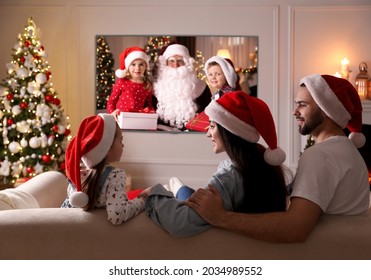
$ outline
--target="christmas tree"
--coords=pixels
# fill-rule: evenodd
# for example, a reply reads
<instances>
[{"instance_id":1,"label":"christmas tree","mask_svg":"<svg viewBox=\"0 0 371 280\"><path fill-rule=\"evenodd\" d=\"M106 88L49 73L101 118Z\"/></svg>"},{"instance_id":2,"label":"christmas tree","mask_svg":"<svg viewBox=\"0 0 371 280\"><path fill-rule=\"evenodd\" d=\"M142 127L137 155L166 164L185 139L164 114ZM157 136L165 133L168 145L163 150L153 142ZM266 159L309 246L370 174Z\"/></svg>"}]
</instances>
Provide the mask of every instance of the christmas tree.
<instances>
[{"instance_id":1,"label":"christmas tree","mask_svg":"<svg viewBox=\"0 0 371 280\"><path fill-rule=\"evenodd\" d=\"M106 109L107 102L112 90L112 87L115 81L115 73L113 69L114 63L113 55L110 51L109 47L103 36L99 36L97 40L96 57L97 64L96 75L96 106L98 110Z\"/></svg>"},{"instance_id":2,"label":"christmas tree","mask_svg":"<svg viewBox=\"0 0 371 280\"><path fill-rule=\"evenodd\" d=\"M1 183L11 185L21 178L26 180L40 173L50 170L64 171L64 155L70 133L68 119L64 114L59 99L51 81L51 74L50 67L46 59L47 55L38 37L38 31L31 17L22 34L18 34L18 41L13 48L12 62L6 64L8 77L0 83L0 173Z\"/></svg>"},{"instance_id":3,"label":"christmas tree","mask_svg":"<svg viewBox=\"0 0 371 280\"><path fill-rule=\"evenodd\" d=\"M148 41L144 48L147 54L150 58L150 70L152 70L156 64L157 60L160 55L163 48L172 42L171 40L171 36L152 36L150 37L149 37Z\"/></svg>"}]
</instances>

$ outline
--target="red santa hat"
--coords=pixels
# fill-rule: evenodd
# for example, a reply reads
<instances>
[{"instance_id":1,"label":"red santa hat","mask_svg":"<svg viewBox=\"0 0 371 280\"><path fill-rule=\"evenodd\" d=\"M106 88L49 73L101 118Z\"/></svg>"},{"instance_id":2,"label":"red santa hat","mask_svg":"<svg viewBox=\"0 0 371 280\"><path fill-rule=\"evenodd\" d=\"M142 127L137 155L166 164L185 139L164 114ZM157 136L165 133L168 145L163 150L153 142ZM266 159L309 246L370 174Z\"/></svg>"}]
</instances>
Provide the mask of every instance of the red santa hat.
<instances>
[{"instance_id":1,"label":"red santa hat","mask_svg":"<svg viewBox=\"0 0 371 280\"><path fill-rule=\"evenodd\" d=\"M76 192L72 193L70 197L70 204L74 207L85 207L88 203L89 199L87 194L82 191L80 171L80 161L82 160L85 165L90 169L102 161L106 156L113 142L116 128L116 121L113 115L109 114L100 114L98 115L85 118L80 125L76 136L71 141L67 148L65 158L66 156L66 175L76 188Z\"/></svg>"},{"instance_id":2,"label":"red santa hat","mask_svg":"<svg viewBox=\"0 0 371 280\"><path fill-rule=\"evenodd\" d=\"M269 108L265 102L260 99L251 96L242 91L237 91L233 92L230 92L224 95L217 100L212 100L209 105L205 108L205 113L209 116L210 120L214 121L222 126L234 134L251 143L257 143L261 135L269 147L266 150L264 154L264 158L267 163L274 166L282 164L285 160L286 156L284 151L277 146L277 136L274 121Z\"/></svg>"},{"instance_id":3,"label":"red santa hat","mask_svg":"<svg viewBox=\"0 0 371 280\"><path fill-rule=\"evenodd\" d=\"M168 45L162 55L166 60L173 56L178 55L183 57L184 58L189 59L190 57L189 50L185 46L178 44L171 44L169 45Z\"/></svg>"},{"instance_id":4,"label":"red santa hat","mask_svg":"<svg viewBox=\"0 0 371 280\"><path fill-rule=\"evenodd\" d=\"M128 70L127 70L130 65L133 61L137 59L141 59L145 61L148 68L149 62L149 57L145 52L145 50L139 47L135 46L136 47L130 47L124 50L119 56L120 68L115 71L116 76L119 78L124 78L126 75Z\"/></svg>"},{"instance_id":5,"label":"red santa hat","mask_svg":"<svg viewBox=\"0 0 371 280\"><path fill-rule=\"evenodd\" d=\"M204 69L206 74L209 67L210 62L216 62L221 68L223 72L227 82L230 87L235 88L236 88L237 75L233 64L231 60L218 56L213 56L206 61Z\"/></svg>"},{"instance_id":6,"label":"red santa hat","mask_svg":"<svg viewBox=\"0 0 371 280\"><path fill-rule=\"evenodd\" d=\"M355 88L348 80L330 75L324 75L314 74L301 79L300 84L304 84L307 88L314 100L326 115L330 118L343 129L348 128L351 133L350 133L349 137L358 149L365 144L366 140L365 136L361 133L362 127L362 104L358 94Z\"/></svg>"}]
</instances>

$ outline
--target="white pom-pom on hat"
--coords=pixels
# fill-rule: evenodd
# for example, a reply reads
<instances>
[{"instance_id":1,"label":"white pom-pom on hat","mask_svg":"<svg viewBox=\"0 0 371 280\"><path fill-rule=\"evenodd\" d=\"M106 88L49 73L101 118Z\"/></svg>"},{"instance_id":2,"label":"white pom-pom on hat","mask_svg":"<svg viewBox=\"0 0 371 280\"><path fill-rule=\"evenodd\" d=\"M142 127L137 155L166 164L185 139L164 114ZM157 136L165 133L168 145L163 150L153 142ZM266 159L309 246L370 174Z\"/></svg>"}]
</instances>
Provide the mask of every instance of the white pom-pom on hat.
<instances>
[{"instance_id":1,"label":"white pom-pom on hat","mask_svg":"<svg viewBox=\"0 0 371 280\"><path fill-rule=\"evenodd\" d=\"M281 148L277 147L276 149L272 150L268 147L265 151L264 154L264 158L267 163L273 166L278 166L282 164L285 160L286 159L286 155L284 151Z\"/></svg>"},{"instance_id":2,"label":"white pom-pom on hat","mask_svg":"<svg viewBox=\"0 0 371 280\"><path fill-rule=\"evenodd\" d=\"M366 138L364 134L363 133L355 132L351 132L349 136L349 138L357 148L360 148L364 146L366 142Z\"/></svg>"},{"instance_id":3,"label":"white pom-pom on hat","mask_svg":"<svg viewBox=\"0 0 371 280\"><path fill-rule=\"evenodd\" d=\"M83 192L80 192L76 191L71 194L69 198L69 201L72 206L76 208L83 208L88 204L89 200L89 198L87 194Z\"/></svg>"},{"instance_id":4,"label":"white pom-pom on hat","mask_svg":"<svg viewBox=\"0 0 371 280\"><path fill-rule=\"evenodd\" d=\"M124 78L126 76L127 72L127 71L126 69L122 70L121 69L117 69L115 72L116 77L120 78Z\"/></svg>"}]
</instances>

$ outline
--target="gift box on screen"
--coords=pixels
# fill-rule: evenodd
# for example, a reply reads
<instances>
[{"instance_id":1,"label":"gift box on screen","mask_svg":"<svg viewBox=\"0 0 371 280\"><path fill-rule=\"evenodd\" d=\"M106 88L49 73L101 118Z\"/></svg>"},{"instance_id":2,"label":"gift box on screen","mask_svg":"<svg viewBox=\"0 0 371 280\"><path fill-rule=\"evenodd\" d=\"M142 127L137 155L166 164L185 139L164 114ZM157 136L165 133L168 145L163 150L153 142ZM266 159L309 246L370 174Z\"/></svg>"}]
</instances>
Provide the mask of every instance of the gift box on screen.
<instances>
[{"instance_id":1,"label":"gift box on screen","mask_svg":"<svg viewBox=\"0 0 371 280\"><path fill-rule=\"evenodd\" d=\"M157 126L158 114L154 113L148 113L126 112L121 112L118 119L118 123L121 129L133 129L152 130L156 130Z\"/></svg>"}]
</instances>

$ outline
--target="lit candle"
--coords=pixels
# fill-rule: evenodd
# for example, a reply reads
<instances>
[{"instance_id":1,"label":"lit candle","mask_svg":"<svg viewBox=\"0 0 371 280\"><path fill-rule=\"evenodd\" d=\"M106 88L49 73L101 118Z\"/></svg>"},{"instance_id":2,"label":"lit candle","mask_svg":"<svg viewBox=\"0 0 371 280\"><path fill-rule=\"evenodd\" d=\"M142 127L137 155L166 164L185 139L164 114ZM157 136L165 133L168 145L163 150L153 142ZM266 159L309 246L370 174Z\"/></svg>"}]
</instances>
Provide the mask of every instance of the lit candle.
<instances>
[{"instance_id":1,"label":"lit candle","mask_svg":"<svg viewBox=\"0 0 371 280\"><path fill-rule=\"evenodd\" d=\"M341 61L341 74L342 78L348 79L349 77L349 61L345 56Z\"/></svg>"}]
</instances>

